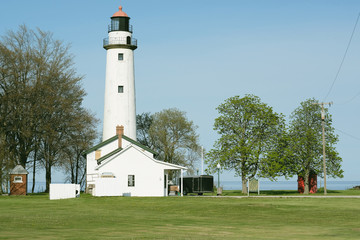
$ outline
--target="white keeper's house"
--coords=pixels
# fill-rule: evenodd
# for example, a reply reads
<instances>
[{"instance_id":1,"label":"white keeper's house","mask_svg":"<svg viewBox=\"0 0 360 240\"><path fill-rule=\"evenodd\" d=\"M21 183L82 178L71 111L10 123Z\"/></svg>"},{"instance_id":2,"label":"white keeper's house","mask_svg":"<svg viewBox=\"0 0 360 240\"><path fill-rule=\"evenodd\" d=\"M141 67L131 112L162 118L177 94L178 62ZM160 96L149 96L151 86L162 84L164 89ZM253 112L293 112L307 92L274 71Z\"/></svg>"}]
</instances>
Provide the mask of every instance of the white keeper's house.
<instances>
[{"instance_id":1,"label":"white keeper's house","mask_svg":"<svg viewBox=\"0 0 360 240\"><path fill-rule=\"evenodd\" d=\"M111 18L111 23L108 29L108 38L104 39L103 46L107 51L105 90L104 112L103 135L103 141L85 152L87 160L87 179L86 190L96 196L167 196L168 192L168 177L169 171L176 171L180 172L181 179L179 185L182 185L183 172L187 168L157 160L153 157L156 153L152 150L136 141L136 114L135 91L134 64L134 51L137 47L137 40L132 37L132 27L129 23L130 19L120 6L118 11Z\"/></svg>"}]
</instances>

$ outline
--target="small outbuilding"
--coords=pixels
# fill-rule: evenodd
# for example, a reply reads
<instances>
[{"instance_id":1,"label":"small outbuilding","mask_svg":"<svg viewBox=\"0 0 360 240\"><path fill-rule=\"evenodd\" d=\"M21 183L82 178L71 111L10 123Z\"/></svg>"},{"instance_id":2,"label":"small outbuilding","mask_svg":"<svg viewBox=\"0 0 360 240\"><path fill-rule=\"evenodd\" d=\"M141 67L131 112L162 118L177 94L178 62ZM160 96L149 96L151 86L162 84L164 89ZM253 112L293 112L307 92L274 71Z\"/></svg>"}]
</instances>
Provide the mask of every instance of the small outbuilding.
<instances>
[{"instance_id":1,"label":"small outbuilding","mask_svg":"<svg viewBox=\"0 0 360 240\"><path fill-rule=\"evenodd\" d=\"M183 192L186 196L187 193L198 193L196 194L201 195L204 193L209 193L213 192L213 188L214 184L213 180L213 176L209 175L201 175L199 176L188 176L183 178ZM180 183L181 179L179 179Z\"/></svg>"},{"instance_id":2,"label":"small outbuilding","mask_svg":"<svg viewBox=\"0 0 360 240\"><path fill-rule=\"evenodd\" d=\"M10 195L26 195L27 193L27 180L28 172L25 168L20 165L17 165L10 173Z\"/></svg>"}]
</instances>

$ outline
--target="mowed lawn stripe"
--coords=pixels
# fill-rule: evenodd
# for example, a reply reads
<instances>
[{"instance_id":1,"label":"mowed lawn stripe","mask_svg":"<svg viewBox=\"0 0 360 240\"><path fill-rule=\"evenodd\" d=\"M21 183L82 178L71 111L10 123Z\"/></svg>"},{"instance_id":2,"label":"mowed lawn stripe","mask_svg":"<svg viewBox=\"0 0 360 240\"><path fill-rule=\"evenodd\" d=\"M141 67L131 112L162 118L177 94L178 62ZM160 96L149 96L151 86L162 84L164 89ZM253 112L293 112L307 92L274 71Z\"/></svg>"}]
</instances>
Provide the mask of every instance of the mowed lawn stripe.
<instances>
[{"instance_id":1,"label":"mowed lawn stripe","mask_svg":"<svg viewBox=\"0 0 360 240\"><path fill-rule=\"evenodd\" d=\"M302 238L311 239L360 239L360 199L333 198L329 199L305 198L240 198L172 197L163 198L109 197L98 198L83 194L79 199L56 200L50 201L47 195L32 195L23 197L0 197L0 239L25 239L30 237L40 239L102 239L197 239L202 238L213 239L221 237L227 239L292 239L298 239Z\"/></svg>"}]
</instances>

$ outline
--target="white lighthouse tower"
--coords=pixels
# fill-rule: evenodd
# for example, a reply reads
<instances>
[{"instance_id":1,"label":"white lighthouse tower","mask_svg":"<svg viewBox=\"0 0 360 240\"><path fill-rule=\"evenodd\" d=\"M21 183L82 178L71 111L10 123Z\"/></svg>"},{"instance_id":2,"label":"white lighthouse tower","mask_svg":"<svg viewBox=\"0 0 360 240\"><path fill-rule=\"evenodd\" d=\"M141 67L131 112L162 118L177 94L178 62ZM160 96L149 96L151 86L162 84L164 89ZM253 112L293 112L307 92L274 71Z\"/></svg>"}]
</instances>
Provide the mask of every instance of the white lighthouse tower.
<instances>
[{"instance_id":1,"label":"white lighthouse tower","mask_svg":"<svg viewBox=\"0 0 360 240\"><path fill-rule=\"evenodd\" d=\"M103 133L103 142L116 134L115 130L118 125L124 126L124 135L136 140L136 112L135 89L134 66L134 51L137 47L137 40L132 37L132 27L129 23L130 19L126 13L122 11L122 7L120 6L118 11L111 18L111 23L108 28L108 38L105 38L103 42L103 46L107 51L106 74L105 89L104 110Z\"/></svg>"}]
</instances>

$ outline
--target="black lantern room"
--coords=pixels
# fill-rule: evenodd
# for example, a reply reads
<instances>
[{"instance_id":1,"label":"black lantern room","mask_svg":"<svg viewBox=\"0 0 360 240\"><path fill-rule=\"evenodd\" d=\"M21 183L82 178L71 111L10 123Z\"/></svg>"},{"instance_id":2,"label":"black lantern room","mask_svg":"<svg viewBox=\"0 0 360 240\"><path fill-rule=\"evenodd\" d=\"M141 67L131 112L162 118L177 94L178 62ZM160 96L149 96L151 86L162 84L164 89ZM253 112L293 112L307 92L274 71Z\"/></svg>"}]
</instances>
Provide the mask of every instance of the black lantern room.
<instances>
[{"instance_id":1,"label":"black lantern room","mask_svg":"<svg viewBox=\"0 0 360 240\"><path fill-rule=\"evenodd\" d=\"M111 18L111 23L108 30L110 31L108 32L115 31L125 31L132 32L132 27L129 23L130 19L126 13L122 11L122 6L120 6L119 9L119 11L114 14Z\"/></svg>"}]
</instances>

